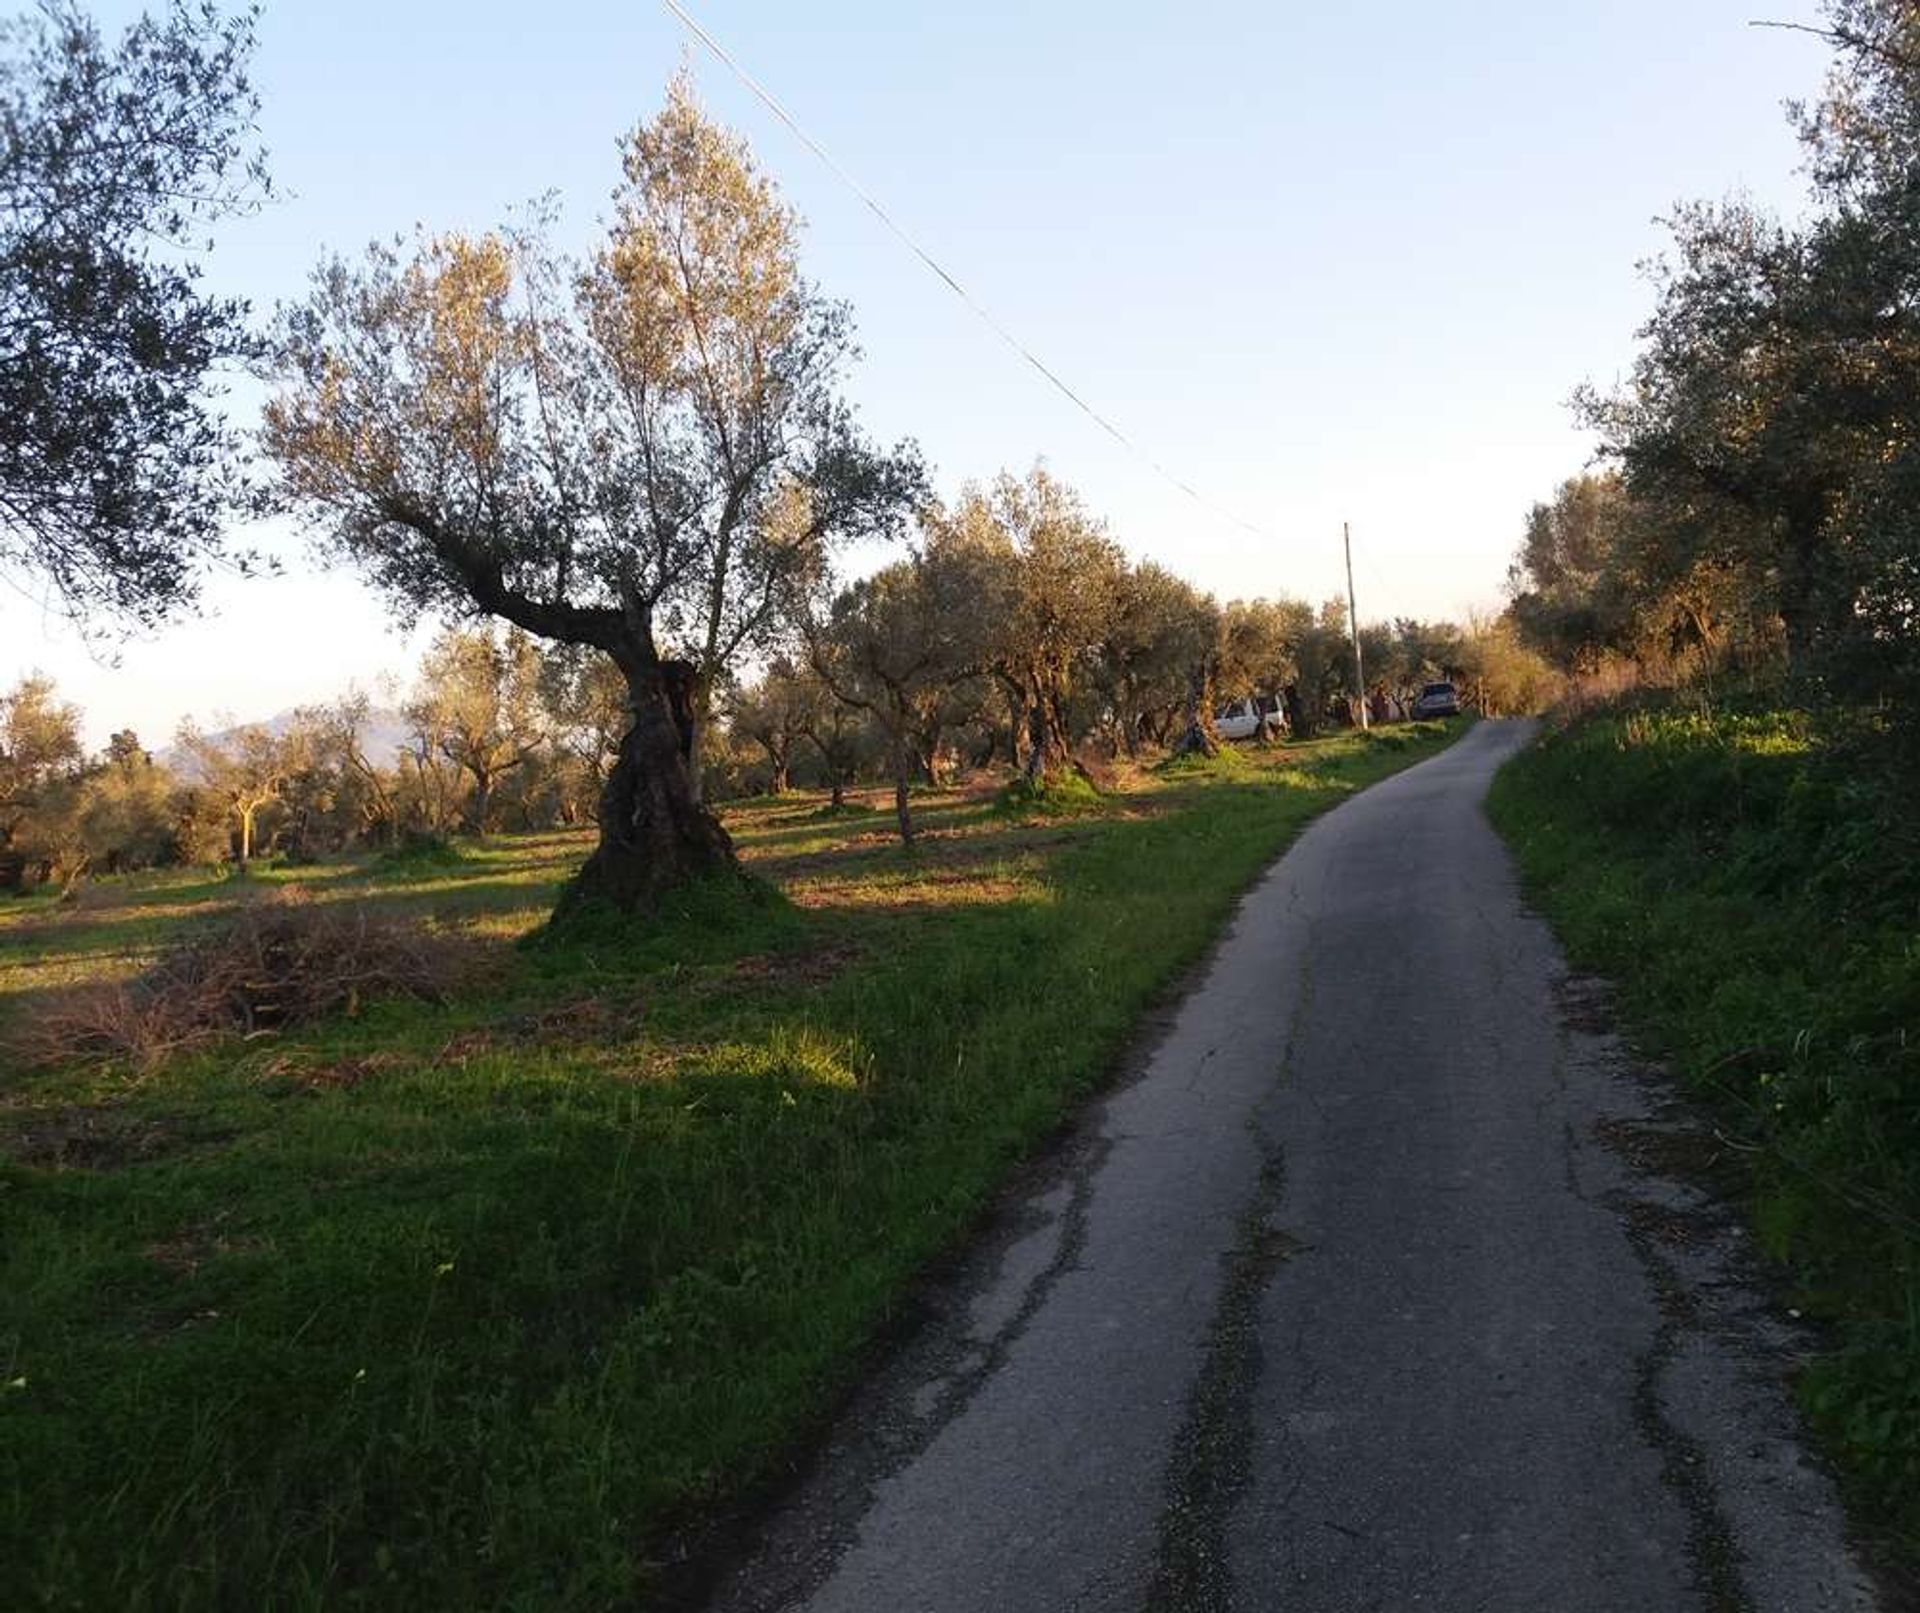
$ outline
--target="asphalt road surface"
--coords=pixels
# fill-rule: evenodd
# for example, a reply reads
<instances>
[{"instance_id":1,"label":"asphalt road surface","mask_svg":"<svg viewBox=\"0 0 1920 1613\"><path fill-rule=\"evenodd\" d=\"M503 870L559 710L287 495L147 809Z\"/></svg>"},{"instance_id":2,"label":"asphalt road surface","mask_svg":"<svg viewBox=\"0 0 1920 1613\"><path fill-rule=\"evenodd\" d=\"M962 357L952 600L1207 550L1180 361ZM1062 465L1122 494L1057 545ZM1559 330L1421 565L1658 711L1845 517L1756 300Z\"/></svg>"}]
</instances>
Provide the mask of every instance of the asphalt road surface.
<instances>
[{"instance_id":1,"label":"asphalt road surface","mask_svg":"<svg viewBox=\"0 0 1920 1613\"><path fill-rule=\"evenodd\" d=\"M1714 1138L1608 1035L1596 994L1571 978L1546 928L1523 907L1509 859L1479 805L1494 769L1528 736L1525 724L1483 723L1451 749L1321 818L1249 896L1213 959L1125 1081L1054 1160L1032 1172L964 1268L928 1300L929 1319L857 1401L792 1495L756 1532L713 1601L724 1613L1064 1613L1068 1610L1547 1613L1866 1609L1879 1605L1847 1541L1829 1478L1801 1448L1785 1380L1804 1339L1753 1278L1753 1251L1713 1192Z\"/></svg>"}]
</instances>

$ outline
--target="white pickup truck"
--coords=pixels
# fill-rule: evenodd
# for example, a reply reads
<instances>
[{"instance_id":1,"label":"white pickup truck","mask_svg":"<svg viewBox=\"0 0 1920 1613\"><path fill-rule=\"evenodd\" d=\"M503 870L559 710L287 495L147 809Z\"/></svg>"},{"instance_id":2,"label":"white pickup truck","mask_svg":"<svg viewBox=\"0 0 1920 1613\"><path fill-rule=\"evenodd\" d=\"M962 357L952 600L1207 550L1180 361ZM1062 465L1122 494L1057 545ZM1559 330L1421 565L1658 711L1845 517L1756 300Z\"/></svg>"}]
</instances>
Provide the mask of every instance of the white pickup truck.
<instances>
[{"instance_id":1,"label":"white pickup truck","mask_svg":"<svg viewBox=\"0 0 1920 1613\"><path fill-rule=\"evenodd\" d=\"M1215 713L1214 726L1220 737L1233 742L1258 737L1276 737L1286 731L1287 721L1283 704L1278 697L1269 694L1233 700Z\"/></svg>"}]
</instances>

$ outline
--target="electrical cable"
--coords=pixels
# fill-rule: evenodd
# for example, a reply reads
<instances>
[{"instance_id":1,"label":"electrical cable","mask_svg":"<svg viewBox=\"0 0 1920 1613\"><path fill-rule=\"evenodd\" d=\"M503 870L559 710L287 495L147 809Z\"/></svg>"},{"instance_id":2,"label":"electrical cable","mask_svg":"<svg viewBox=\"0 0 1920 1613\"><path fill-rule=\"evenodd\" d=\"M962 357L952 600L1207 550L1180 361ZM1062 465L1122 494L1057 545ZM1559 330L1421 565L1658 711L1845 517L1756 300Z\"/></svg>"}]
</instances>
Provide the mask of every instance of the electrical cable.
<instances>
[{"instance_id":1,"label":"electrical cable","mask_svg":"<svg viewBox=\"0 0 1920 1613\"><path fill-rule=\"evenodd\" d=\"M1380 620L1389 625L1400 618L1398 611L1393 608L1397 601L1393 590L1367 551L1363 549L1360 561L1370 577L1378 586L1381 596L1387 601L1388 611Z\"/></svg>"},{"instance_id":2,"label":"electrical cable","mask_svg":"<svg viewBox=\"0 0 1920 1613\"><path fill-rule=\"evenodd\" d=\"M728 68L867 208L874 216L964 303L995 335L1118 444L1162 478L1208 512L1263 540L1276 541L1271 534L1208 498L1165 467L1092 406L965 289L958 280L910 235L799 123L789 111L697 22L678 0L662 0L664 4L720 62Z\"/></svg>"}]
</instances>

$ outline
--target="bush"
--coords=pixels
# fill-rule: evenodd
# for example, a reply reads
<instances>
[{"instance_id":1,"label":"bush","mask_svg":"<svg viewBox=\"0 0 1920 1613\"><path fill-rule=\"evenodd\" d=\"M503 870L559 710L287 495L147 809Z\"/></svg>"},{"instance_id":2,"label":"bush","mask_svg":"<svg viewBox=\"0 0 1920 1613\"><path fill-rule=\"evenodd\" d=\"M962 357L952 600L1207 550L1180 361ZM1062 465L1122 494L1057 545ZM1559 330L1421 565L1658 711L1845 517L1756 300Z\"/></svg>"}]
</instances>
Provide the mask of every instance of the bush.
<instances>
[{"instance_id":1,"label":"bush","mask_svg":"<svg viewBox=\"0 0 1920 1613\"><path fill-rule=\"evenodd\" d=\"M177 1053L229 1038L265 1035L337 1015L353 1015L370 999L397 994L439 1002L459 979L462 953L454 941L428 932L417 923L351 903L315 901L295 888L248 903L219 925L179 943L133 981L86 986L58 996L12 1037L13 1051L32 1067L86 1060L122 1062L147 1070Z\"/></svg>"},{"instance_id":2,"label":"bush","mask_svg":"<svg viewBox=\"0 0 1920 1613\"><path fill-rule=\"evenodd\" d=\"M467 856L445 836L414 832L405 836L399 844L379 854L369 865L369 877L383 881L402 881L425 878L465 868L469 863Z\"/></svg>"},{"instance_id":3,"label":"bush","mask_svg":"<svg viewBox=\"0 0 1920 1613\"><path fill-rule=\"evenodd\" d=\"M1003 787L996 797L996 807L1010 813L1062 814L1097 810L1102 804L1100 793L1089 779L1077 771L1063 770L1049 778L1039 781L1022 774Z\"/></svg>"},{"instance_id":4,"label":"bush","mask_svg":"<svg viewBox=\"0 0 1920 1613\"><path fill-rule=\"evenodd\" d=\"M1213 753L1197 749L1172 751L1155 765L1154 771L1163 776L1175 777L1192 776L1238 776L1252 773L1255 764L1233 743L1222 741Z\"/></svg>"}]
</instances>

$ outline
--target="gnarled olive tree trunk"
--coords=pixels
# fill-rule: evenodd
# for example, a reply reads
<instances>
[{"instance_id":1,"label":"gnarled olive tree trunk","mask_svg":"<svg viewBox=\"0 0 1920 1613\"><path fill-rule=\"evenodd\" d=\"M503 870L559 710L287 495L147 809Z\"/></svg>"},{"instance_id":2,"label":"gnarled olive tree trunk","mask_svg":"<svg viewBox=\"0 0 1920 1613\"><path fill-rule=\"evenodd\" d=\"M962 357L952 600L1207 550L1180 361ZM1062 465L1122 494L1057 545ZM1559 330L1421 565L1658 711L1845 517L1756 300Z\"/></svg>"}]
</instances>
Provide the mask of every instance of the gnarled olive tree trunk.
<instances>
[{"instance_id":1,"label":"gnarled olive tree trunk","mask_svg":"<svg viewBox=\"0 0 1920 1613\"><path fill-rule=\"evenodd\" d=\"M1172 748L1173 755L1198 754L1211 757L1220 753L1220 742L1213 720L1214 687L1212 659L1208 658L1194 664L1189 670L1188 683L1187 720L1183 732Z\"/></svg>"},{"instance_id":2,"label":"gnarled olive tree trunk","mask_svg":"<svg viewBox=\"0 0 1920 1613\"><path fill-rule=\"evenodd\" d=\"M705 878L740 873L732 840L696 790L694 667L644 654L615 655L627 682L632 720L608 776L602 800L599 844L561 900L560 914L598 901L632 914L653 911L668 892Z\"/></svg>"},{"instance_id":3,"label":"gnarled olive tree trunk","mask_svg":"<svg viewBox=\"0 0 1920 1613\"><path fill-rule=\"evenodd\" d=\"M1038 681L1026 708L1028 746L1024 766L1024 775L1034 783L1044 785L1049 778L1068 772L1085 773L1075 755L1064 715L1062 694L1059 688L1044 680Z\"/></svg>"}]
</instances>

